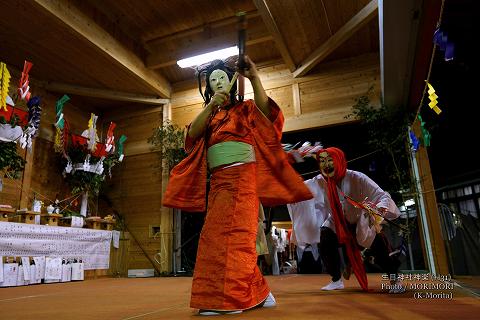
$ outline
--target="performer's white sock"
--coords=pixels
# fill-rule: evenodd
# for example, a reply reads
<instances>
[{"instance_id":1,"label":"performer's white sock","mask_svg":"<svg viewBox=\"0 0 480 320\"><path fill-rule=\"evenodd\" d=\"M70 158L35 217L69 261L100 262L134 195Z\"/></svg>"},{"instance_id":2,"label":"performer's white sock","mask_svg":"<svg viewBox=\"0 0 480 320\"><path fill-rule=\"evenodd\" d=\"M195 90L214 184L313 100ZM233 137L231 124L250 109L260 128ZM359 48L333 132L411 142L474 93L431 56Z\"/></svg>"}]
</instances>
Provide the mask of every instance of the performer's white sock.
<instances>
[{"instance_id":1,"label":"performer's white sock","mask_svg":"<svg viewBox=\"0 0 480 320\"><path fill-rule=\"evenodd\" d=\"M202 310L199 310L198 314L204 316L224 315L233 314L238 314L244 312L241 310L223 311L219 310L206 310L200 309Z\"/></svg>"},{"instance_id":2,"label":"performer's white sock","mask_svg":"<svg viewBox=\"0 0 480 320\"><path fill-rule=\"evenodd\" d=\"M329 291L331 290L335 290L344 289L344 285L342 279L340 279L336 281L332 281L327 285L323 287L322 288L321 290Z\"/></svg>"},{"instance_id":3,"label":"performer's white sock","mask_svg":"<svg viewBox=\"0 0 480 320\"><path fill-rule=\"evenodd\" d=\"M263 307L272 307L276 306L276 301L271 291L265 300L262 306Z\"/></svg>"}]
</instances>

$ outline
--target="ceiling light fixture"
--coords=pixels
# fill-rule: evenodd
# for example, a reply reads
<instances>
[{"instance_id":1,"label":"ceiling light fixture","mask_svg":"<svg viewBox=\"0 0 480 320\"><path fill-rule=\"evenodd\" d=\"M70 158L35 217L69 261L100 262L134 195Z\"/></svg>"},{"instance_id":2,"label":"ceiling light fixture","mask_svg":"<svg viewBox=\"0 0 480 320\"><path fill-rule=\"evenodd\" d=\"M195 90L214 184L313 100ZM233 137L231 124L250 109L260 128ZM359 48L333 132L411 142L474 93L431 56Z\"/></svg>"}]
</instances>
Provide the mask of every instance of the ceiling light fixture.
<instances>
[{"instance_id":1,"label":"ceiling light fixture","mask_svg":"<svg viewBox=\"0 0 480 320\"><path fill-rule=\"evenodd\" d=\"M212 61L216 59L224 59L238 54L238 47L236 46L223 49L214 51L199 55L183 59L177 61L177 63L181 68L185 68L200 65L204 63Z\"/></svg>"}]
</instances>

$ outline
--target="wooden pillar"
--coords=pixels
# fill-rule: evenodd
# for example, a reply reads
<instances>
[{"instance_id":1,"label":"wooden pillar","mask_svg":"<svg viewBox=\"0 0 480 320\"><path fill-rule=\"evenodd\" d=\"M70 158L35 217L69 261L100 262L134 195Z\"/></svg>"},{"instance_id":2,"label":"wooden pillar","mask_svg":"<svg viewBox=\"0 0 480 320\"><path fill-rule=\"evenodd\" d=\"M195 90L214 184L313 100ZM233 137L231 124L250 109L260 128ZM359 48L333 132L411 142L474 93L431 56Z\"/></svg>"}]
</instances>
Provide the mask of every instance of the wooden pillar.
<instances>
[{"instance_id":1,"label":"wooden pillar","mask_svg":"<svg viewBox=\"0 0 480 320\"><path fill-rule=\"evenodd\" d=\"M300 91L298 82L296 82L292 84L292 93L293 103L294 115L297 116L301 115L301 102Z\"/></svg>"},{"instance_id":2,"label":"wooden pillar","mask_svg":"<svg viewBox=\"0 0 480 320\"><path fill-rule=\"evenodd\" d=\"M415 158L412 159L420 194L419 198L420 202L419 206L420 212L417 212L417 215L420 219L421 227L424 237L422 239L430 272L440 275L445 275L449 274L448 263L444 241L442 237L441 222L438 209L434 187L427 150L422 145L415 154ZM416 121L413 127L414 132L417 136L421 136L421 129L419 121Z\"/></svg>"},{"instance_id":3,"label":"wooden pillar","mask_svg":"<svg viewBox=\"0 0 480 320\"><path fill-rule=\"evenodd\" d=\"M25 152L25 156L26 164L23 173L21 185L22 187L20 194L20 209L25 208L29 208L30 210L32 204L30 190L33 171L33 167L35 144L35 138L32 142L32 147L29 152L26 148L25 150L18 148Z\"/></svg>"},{"instance_id":4,"label":"wooden pillar","mask_svg":"<svg viewBox=\"0 0 480 320\"><path fill-rule=\"evenodd\" d=\"M163 245L161 249L162 263L160 267L162 272L166 272L169 273L173 271L172 265L173 243L173 236L174 232L173 227L173 209L161 206L161 222L160 226L162 237L162 241ZM167 164L165 160L162 160L162 198L168 183L170 169ZM171 104L169 103L164 105L163 106L163 116L162 121L164 122L171 119L172 115L171 110Z\"/></svg>"}]
</instances>

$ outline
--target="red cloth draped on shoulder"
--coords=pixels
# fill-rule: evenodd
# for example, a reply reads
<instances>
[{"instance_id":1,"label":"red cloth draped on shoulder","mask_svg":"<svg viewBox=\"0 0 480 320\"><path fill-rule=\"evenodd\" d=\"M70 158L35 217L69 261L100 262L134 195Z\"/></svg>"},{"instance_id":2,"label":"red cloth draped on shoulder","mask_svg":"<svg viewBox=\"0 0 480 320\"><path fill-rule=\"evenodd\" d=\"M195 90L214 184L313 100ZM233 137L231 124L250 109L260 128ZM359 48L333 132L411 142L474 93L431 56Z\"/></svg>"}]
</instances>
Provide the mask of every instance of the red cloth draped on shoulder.
<instances>
[{"instance_id":1,"label":"red cloth draped on shoulder","mask_svg":"<svg viewBox=\"0 0 480 320\"><path fill-rule=\"evenodd\" d=\"M339 243L344 244L346 248L348 258L352 267L352 269L359 283L363 290L368 291L368 282L364 266L356 240L353 236L348 227L339 198L337 188L337 184L345 177L347 166L345 156L342 150L334 147L318 150L317 155L323 152L327 152L332 157L334 165L335 172L333 177L327 177L328 195L336 231Z\"/></svg>"},{"instance_id":2,"label":"red cloth draped on shoulder","mask_svg":"<svg viewBox=\"0 0 480 320\"><path fill-rule=\"evenodd\" d=\"M252 99L244 102L253 114L252 129L254 139L253 144L256 153L257 175L257 190L260 201L264 206L273 206L303 201L314 197L304 183L302 179L289 163L288 158L280 143L284 119L282 112L273 100L268 99L272 110L269 119L257 108ZM168 185L163 200L163 205L192 212L204 212L206 208L206 188L207 166L205 141L203 137L193 143L187 136L185 148L189 154L185 159L172 169Z\"/></svg>"}]
</instances>

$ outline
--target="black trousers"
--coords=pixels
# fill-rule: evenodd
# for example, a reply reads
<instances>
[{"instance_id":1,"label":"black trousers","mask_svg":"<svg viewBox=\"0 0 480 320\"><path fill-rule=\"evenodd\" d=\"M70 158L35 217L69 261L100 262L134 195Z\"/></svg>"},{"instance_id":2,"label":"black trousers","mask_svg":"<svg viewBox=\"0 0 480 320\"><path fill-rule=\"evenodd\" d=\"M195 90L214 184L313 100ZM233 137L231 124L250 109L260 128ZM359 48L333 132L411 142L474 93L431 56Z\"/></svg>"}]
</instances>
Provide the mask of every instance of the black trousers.
<instances>
[{"instance_id":1,"label":"black trousers","mask_svg":"<svg viewBox=\"0 0 480 320\"><path fill-rule=\"evenodd\" d=\"M320 242L320 255L327 271L331 276L333 281L338 281L341 277L341 270L339 249L339 244L337 236L330 228L322 227L321 229ZM391 247L387 238L383 233L377 233L373 242L369 250L370 255L374 257L375 262L380 268L382 272L389 274L395 274L398 272L398 268L400 264L397 258L388 255L391 251ZM348 258L346 254L343 254L347 264Z\"/></svg>"}]
</instances>

